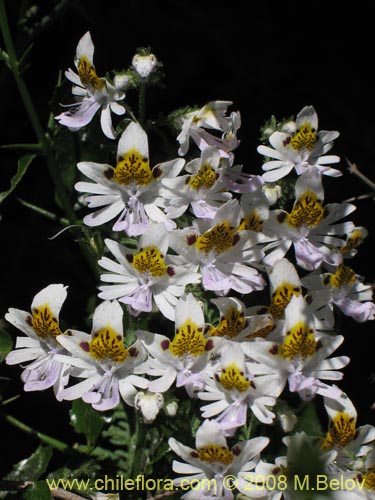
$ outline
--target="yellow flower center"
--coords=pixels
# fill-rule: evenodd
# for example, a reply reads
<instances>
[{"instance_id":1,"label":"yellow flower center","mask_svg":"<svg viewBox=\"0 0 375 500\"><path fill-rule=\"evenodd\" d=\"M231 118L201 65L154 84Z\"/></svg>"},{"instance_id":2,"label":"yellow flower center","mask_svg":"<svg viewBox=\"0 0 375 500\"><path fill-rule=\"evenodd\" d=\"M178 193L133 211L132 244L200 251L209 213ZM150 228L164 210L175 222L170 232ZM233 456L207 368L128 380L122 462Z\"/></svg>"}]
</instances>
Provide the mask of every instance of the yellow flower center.
<instances>
[{"instance_id":1,"label":"yellow flower center","mask_svg":"<svg viewBox=\"0 0 375 500\"><path fill-rule=\"evenodd\" d=\"M207 462L211 464L217 463L221 463L227 466L231 465L233 461L234 457L233 453L226 447L221 446L213 443L208 443L208 444L198 450L197 449L199 459L204 462Z\"/></svg>"},{"instance_id":2,"label":"yellow flower center","mask_svg":"<svg viewBox=\"0 0 375 500\"><path fill-rule=\"evenodd\" d=\"M355 274L353 270L349 267L343 264L340 264L337 269L335 273L329 276L329 286L336 288L340 288L344 286L349 286L354 284L356 280Z\"/></svg>"},{"instance_id":3,"label":"yellow flower center","mask_svg":"<svg viewBox=\"0 0 375 500\"><path fill-rule=\"evenodd\" d=\"M244 329L246 322L243 311L240 310L233 306L228 308L225 315L221 320L217 327L213 328L210 332L211 337L212 336L227 337L231 338L235 337Z\"/></svg>"},{"instance_id":4,"label":"yellow flower center","mask_svg":"<svg viewBox=\"0 0 375 500\"><path fill-rule=\"evenodd\" d=\"M84 56L79 60L78 67L78 74L83 85L87 87L90 86L96 90L100 90L104 87L105 83L103 79L98 77L93 66L90 63L88 59Z\"/></svg>"},{"instance_id":5,"label":"yellow flower center","mask_svg":"<svg viewBox=\"0 0 375 500\"><path fill-rule=\"evenodd\" d=\"M194 357L202 355L205 351L207 341L204 337L203 332L203 328L198 327L194 322L189 319L179 327L176 330L174 338L169 344L168 349L173 355L179 358L190 355Z\"/></svg>"},{"instance_id":6,"label":"yellow flower center","mask_svg":"<svg viewBox=\"0 0 375 500\"><path fill-rule=\"evenodd\" d=\"M133 184L139 187L144 187L151 183L153 176L149 163L148 158L143 157L136 149L132 149L127 152L117 164L113 171L113 180L119 184L126 186L132 185Z\"/></svg>"},{"instance_id":7,"label":"yellow flower center","mask_svg":"<svg viewBox=\"0 0 375 500\"><path fill-rule=\"evenodd\" d=\"M122 336L117 333L112 327L108 326L96 332L89 344L89 352L92 357L99 361L109 360L116 363L124 362L128 355L128 351L124 346Z\"/></svg>"},{"instance_id":8,"label":"yellow flower center","mask_svg":"<svg viewBox=\"0 0 375 500\"><path fill-rule=\"evenodd\" d=\"M316 129L312 127L310 123L305 122L295 133L291 139L289 145L294 149L298 151L305 149L311 151L316 143L317 137Z\"/></svg>"},{"instance_id":9,"label":"yellow flower center","mask_svg":"<svg viewBox=\"0 0 375 500\"><path fill-rule=\"evenodd\" d=\"M331 423L328 431L323 441L322 446L323 449L331 449L335 447L342 448L346 446L354 439L356 432L356 421L354 417L349 415L345 412L338 412L333 419Z\"/></svg>"},{"instance_id":10,"label":"yellow flower center","mask_svg":"<svg viewBox=\"0 0 375 500\"><path fill-rule=\"evenodd\" d=\"M57 318L54 315L51 309L47 303L43 305L33 309L32 314L31 321L31 325L34 331L40 338L45 339L50 338L54 338L62 333L59 327Z\"/></svg>"},{"instance_id":11,"label":"yellow flower center","mask_svg":"<svg viewBox=\"0 0 375 500\"><path fill-rule=\"evenodd\" d=\"M167 266L165 265L164 258L160 251L156 246L150 246L143 249L138 253L133 256L132 264L135 269L141 274L147 274L155 278L163 277L167 272Z\"/></svg>"},{"instance_id":12,"label":"yellow flower center","mask_svg":"<svg viewBox=\"0 0 375 500\"><path fill-rule=\"evenodd\" d=\"M307 327L306 323L299 322L285 334L286 336L283 342L279 347L278 352L284 359L292 360L298 357L307 358L313 355L316 351L317 347L317 343L315 339L313 329Z\"/></svg>"},{"instance_id":13,"label":"yellow flower center","mask_svg":"<svg viewBox=\"0 0 375 500\"><path fill-rule=\"evenodd\" d=\"M283 317L285 309L289 303L293 295L298 296L301 294L301 289L300 287L287 282L283 282L280 286L276 288L272 295L271 300L270 308L269 310L273 317L277 319L281 319Z\"/></svg>"},{"instance_id":14,"label":"yellow flower center","mask_svg":"<svg viewBox=\"0 0 375 500\"><path fill-rule=\"evenodd\" d=\"M374 466L367 469L365 474L363 475L364 483L363 483L365 488L369 490L375 490L375 466Z\"/></svg>"},{"instance_id":15,"label":"yellow flower center","mask_svg":"<svg viewBox=\"0 0 375 500\"><path fill-rule=\"evenodd\" d=\"M259 321L259 325L251 334L246 337L246 339L265 338L275 329L275 322L272 320L267 318L267 319Z\"/></svg>"},{"instance_id":16,"label":"yellow flower center","mask_svg":"<svg viewBox=\"0 0 375 500\"><path fill-rule=\"evenodd\" d=\"M306 191L294 204L292 211L287 217L287 221L290 226L294 228L299 228L305 225L311 229L320 223L324 216L324 209L321 201L318 199L316 194L310 191Z\"/></svg>"},{"instance_id":17,"label":"yellow flower center","mask_svg":"<svg viewBox=\"0 0 375 500\"><path fill-rule=\"evenodd\" d=\"M348 253L352 250L356 248L363 243L364 239L364 234L359 230L355 230L350 236L347 240L345 245L340 249L341 253L344 255Z\"/></svg>"},{"instance_id":18,"label":"yellow flower center","mask_svg":"<svg viewBox=\"0 0 375 500\"><path fill-rule=\"evenodd\" d=\"M252 230L256 232L261 232L262 230L264 220L259 216L258 212L254 209L242 220L238 228L239 232L241 230Z\"/></svg>"},{"instance_id":19,"label":"yellow flower center","mask_svg":"<svg viewBox=\"0 0 375 500\"><path fill-rule=\"evenodd\" d=\"M232 363L225 368L223 368L220 376L218 381L224 388L230 391L235 389L241 392L247 391L251 384L251 383L244 375L243 371L241 371L235 363Z\"/></svg>"},{"instance_id":20,"label":"yellow flower center","mask_svg":"<svg viewBox=\"0 0 375 500\"><path fill-rule=\"evenodd\" d=\"M209 190L213 186L217 179L218 175L212 167L208 164L203 164L195 175L191 176L188 183L192 189L196 190L205 189Z\"/></svg>"},{"instance_id":21,"label":"yellow flower center","mask_svg":"<svg viewBox=\"0 0 375 500\"><path fill-rule=\"evenodd\" d=\"M239 237L236 233L236 229L230 225L229 221L224 221L219 223L211 229L198 237L195 243L198 250L205 253L210 253L208 252L213 251L218 254L222 253L228 250L234 246L237 242Z\"/></svg>"}]
</instances>

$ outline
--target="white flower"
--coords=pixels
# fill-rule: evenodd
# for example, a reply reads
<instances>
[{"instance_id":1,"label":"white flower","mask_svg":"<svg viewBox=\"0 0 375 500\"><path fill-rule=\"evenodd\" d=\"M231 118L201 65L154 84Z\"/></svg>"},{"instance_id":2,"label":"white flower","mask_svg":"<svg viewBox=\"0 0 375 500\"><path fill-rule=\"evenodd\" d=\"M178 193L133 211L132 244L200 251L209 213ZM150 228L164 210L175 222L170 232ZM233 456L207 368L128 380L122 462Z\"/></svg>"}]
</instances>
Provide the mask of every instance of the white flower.
<instances>
[{"instance_id":1,"label":"white flower","mask_svg":"<svg viewBox=\"0 0 375 500\"><path fill-rule=\"evenodd\" d=\"M201 407L203 418L211 418L215 415L219 415L215 420L225 436L233 436L237 428L243 426L247 419L247 409L250 408L259 421L266 424L271 424L275 416L267 407L272 407L276 402L274 398L268 395L268 388L261 376L257 381L248 369L242 348L242 344L225 342L219 350L221 358L213 373L206 380L204 391L199 392L198 396L201 400L211 402Z\"/></svg>"},{"instance_id":2,"label":"white flower","mask_svg":"<svg viewBox=\"0 0 375 500\"><path fill-rule=\"evenodd\" d=\"M353 404L347 395L343 391L338 399L324 398L325 407L329 417L329 429L321 445L322 449L327 450L335 450L336 452L333 468L334 471L338 468L343 471L350 469L357 468L357 462L363 461L372 448L368 445L375 442L375 428L371 425L364 425L356 428L357 416L357 412Z\"/></svg>"},{"instance_id":3,"label":"white flower","mask_svg":"<svg viewBox=\"0 0 375 500\"><path fill-rule=\"evenodd\" d=\"M331 458L331 454L323 451L318 447L311 437L304 432L300 432L282 439L287 448L287 456L276 457L275 463L267 463L261 460L256 464L255 470L240 473L237 482L239 491L244 495L243 499L282 500L292 500L310 498L310 493L314 491L313 499L320 500L326 498L327 491L323 491L321 497L317 481L319 477L323 479L328 479L328 471L326 464Z\"/></svg>"},{"instance_id":4,"label":"white flower","mask_svg":"<svg viewBox=\"0 0 375 500\"><path fill-rule=\"evenodd\" d=\"M349 358L345 356L326 359L343 343L344 337L338 335L334 337L315 332L313 326L313 319L302 296L298 295L293 295L285 310L285 318L283 339L278 342L265 341L242 344L245 353L260 364L251 363L249 368L254 375L265 373L264 366L268 368L267 378L272 389L270 393L276 397L280 394L288 381L290 391L298 393L303 400L307 401L312 399L317 394L335 399L340 396L341 391L324 383L319 379L328 380L341 380L343 375L339 370L348 364Z\"/></svg>"},{"instance_id":5,"label":"white flower","mask_svg":"<svg viewBox=\"0 0 375 500\"><path fill-rule=\"evenodd\" d=\"M359 322L363 322L375 319L375 304L371 301L373 296L373 287L362 283L359 276L357 276L351 268L341 263L334 272L321 274L313 273L306 276L302 279L302 283L309 291L307 298L309 304L315 315L318 320L322 320L325 328L331 330L334 326L334 305L338 307L343 313Z\"/></svg>"},{"instance_id":6,"label":"white flower","mask_svg":"<svg viewBox=\"0 0 375 500\"><path fill-rule=\"evenodd\" d=\"M186 261L199 266L202 277L202 284L205 289L215 291L217 295L225 295L231 288L241 293L249 293L255 290L261 290L265 283L261 275L250 265L259 261L263 255L262 251L255 247L259 239L256 232L250 231L238 231L238 226L240 222L240 210L237 200L230 200L219 208L213 219L198 219L194 221L194 227L173 231L170 235L170 247L180 255L184 257Z\"/></svg>"},{"instance_id":7,"label":"white flower","mask_svg":"<svg viewBox=\"0 0 375 500\"><path fill-rule=\"evenodd\" d=\"M179 297L183 295L186 285L200 282L200 275L196 272L196 266L187 265L178 255L167 255L169 244L168 235L162 225L150 224L148 231L140 237L137 252L109 239L105 240L106 245L116 259L117 263L105 256L98 261L99 265L111 273L101 275L101 281L117 284L99 286L99 297L103 299L112 299L116 298L121 302L129 305L130 313L137 314L142 311L151 313L154 303L163 315L169 319L174 320L176 305Z\"/></svg>"},{"instance_id":8,"label":"white flower","mask_svg":"<svg viewBox=\"0 0 375 500\"><path fill-rule=\"evenodd\" d=\"M175 223L168 219L158 206L160 181L165 176L174 176L180 171L184 163L183 158L161 163L150 169L148 141L147 135L138 123L131 122L120 137L117 152L117 167L91 162L80 162L77 166L82 173L94 182L79 182L74 186L77 191L92 194L86 198L89 208L101 208L83 218L83 222L89 226L98 226L118 217L112 229L114 231L124 231L131 236L143 234L152 222L165 224L168 229L175 227Z\"/></svg>"},{"instance_id":9,"label":"white flower","mask_svg":"<svg viewBox=\"0 0 375 500\"><path fill-rule=\"evenodd\" d=\"M63 399L72 400L79 398L92 405L94 409L104 411L114 408L119 404L120 396L128 404L133 406L138 387L143 389L147 388L148 381L135 373L143 373L140 367L144 360L146 355L144 348L138 340L126 348L123 341L123 311L118 301L104 301L94 311L91 335L74 330L69 331L70 335L59 336L58 340L71 355L69 356L60 355L59 359L78 369L74 374L83 380L74 385L67 388L62 392Z\"/></svg>"},{"instance_id":10,"label":"white flower","mask_svg":"<svg viewBox=\"0 0 375 500\"><path fill-rule=\"evenodd\" d=\"M35 295L31 305L31 313L17 309L10 308L4 318L9 322L24 333L28 337L17 337L16 344L16 349L9 353L6 358L6 363L10 365L23 363L31 361L23 371L21 377L24 383L24 391L44 390L52 386L57 399L61 401L61 392L69 379L69 366L56 359L57 354L65 352L59 341L62 333L59 326L59 314L67 295L66 286L59 284L53 284L48 286Z\"/></svg>"},{"instance_id":11,"label":"white flower","mask_svg":"<svg viewBox=\"0 0 375 500\"><path fill-rule=\"evenodd\" d=\"M163 189L160 194L166 200L165 205L166 213L173 219L183 215L190 205L192 213L197 217L213 218L221 205L226 201L231 198L231 194L226 190L223 180L223 168L220 164L220 155L218 150L214 148L207 148L202 152L201 157L193 160L184 167L188 174L172 178L167 178L162 180Z\"/></svg>"},{"instance_id":12,"label":"white flower","mask_svg":"<svg viewBox=\"0 0 375 500\"><path fill-rule=\"evenodd\" d=\"M141 78L145 79L149 77L149 76L156 68L157 63L157 59L155 55L151 53L143 54L137 53L132 60L132 64L135 70Z\"/></svg>"},{"instance_id":13,"label":"white flower","mask_svg":"<svg viewBox=\"0 0 375 500\"><path fill-rule=\"evenodd\" d=\"M352 231L348 233L346 241L344 246L340 248L341 253L343 254L344 258L349 258L354 257L357 253L357 247L361 245L366 237L368 236L368 232L366 228L362 226L357 226L359 227L354 227Z\"/></svg>"},{"instance_id":14,"label":"white flower","mask_svg":"<svg viewBox=\"0 0 375 500\"><path fill-rule=\"evenodd\" d=\"M177 387L184 387L192 398L196 391L203 388L203 375L210 368L209 357L215 346L215 340L209 339L204 335L205 323L202 309L192 294L180 298L176 306L175 317L175 334L172 340L165 336L144 331L136 332L150 355L145 365L146 373L157 378L149 383L149 391L162 393L168 390L175 381Z\"/></svg>"},{"instance_id":15,"label":"white flower","mask_svg":"<svg viewBox=\"0 0 375 500\"><path fill-rule=\"evenodd\" d=\"M252 338L261 337L266 337L270 340L279 340L284 323L284 312L292 297L301 295L302 291L300 279L296 270L292 263L284 257L275 263L273 267L267 269L268 273L270 293L270 301L269 305L253 306L246 309L246 314L250 317L248 321L253 325L252 332Z\"/></svg>"},{"instance_id":16,"label":"white flower","mask_svg":"<svg viewBox=\"0 0 375 500\"><path fill-rule=\"evenodd\" d=\"M186 480L191 481L193 488L181 497L185 500L232 500L234 487L238 476L247 474L254 469L260 458L260 452L267 446L269 439L265 437L259 437L237 443L230 450L222 432L216 422L207 420L198 428L196 435L196 450L184 445L173 438L169 438L169 446L185 462L173 461L173 470L184 476L174 480L175 486L186 485Z\"/></svg>"},{"instance_id":17,"label":"white flower","mask_svg":"<svg viewBox=\"0 0 375 500\"><path fill-rule=\"evenodd\" d=\"M264 250L267 254L264 259L264 263L271 266L278 260L283 257L293 244L297 264L303 268L309 270L317 269L324 262L333 265L339 265L343 258L339 248L344 246L345 242L337 236L348 234L355 227L352 222L335 223L355 210L355 206L348 203L334 203L323 206L324 193L320 174L316 169L312 168L299 177L295 185L296 200L290 214L283 210L277 210L271 211L268 221L264 224L263 230L273 241L265 246Z\"/></svg>"},{"instance_id":18,"label":"white flower","mask_svg":"<svg viewBox=\"0 0 375 500\"><path fill-rule=\"evenodd\" d=\"M177 138L180 145L178 153L182 156L186 154L189 148L189 142L190 136L194 141L202 152L209 147L214 147L218 149L223 157L228 158L231 150L238 145L238 141L236 141L235 137L237 129L240 125L239 113L232 113L230 117L226 116L227 108L233 103L230 101L211 101L200 109L188 113L180 118L181 131ZM223 137L221 138L211 134L207 129L223 132Z\"/></svg>"},{"instance_id":19,"label":"white flower","mask_svg":"<svg viewBox=\"0 0 375 500\"><path fill-rule=\"evenodd\" d=\"M239 299L232 297L219 297L210 301L219 309L220 317L218 324L214 325L209 325L208 334L213 337L225 338L226 341L237 342L247 341L256 337L266 335L273 329L273 322L270 314L256 315L248 314L245 305ZM271 328L268 327L271 321Z\"/></svg>"},{"instance_id":20,"label":"white flower","mask_svg":"<svg viewBox=\"0 0 375 500\"><path fill-rule=\"evenodd\" d=\"M318 119L315 110L312 106L305 106L297 116L295 132L289 131L279 132L277 131L271 134L269 141L272 147L262 145L258 147L258 152L266 157L274 158L274 160L266 161L263 165L263 170L267 172L261 177L267 182L273 182L278 180L290 173L294 169L299 176L313 167L317 169L323 174L335 177L343 175L340 171L327 166L327 165L339 162L339 157L332 155L325 155L332 147L334 141L340 134L335 131L317 131L318 125Z\"/></svg>"},{"instance_id":21,"label":"white flower","mask_svg":"<svg viewBox=\"0 0 375 500\"><path fill-rule=\"evenodd\" d=\"M93 63L94 46L89 31L80 40L77 46L75 59L74 61L78 74L70 69L64 75L74 84L72 92L77 98L77 104L69 105L70 110L55 117L60 124L68 127L73 130L77 130L88 124L99 109L102 108L100 119L102 131L109 139L115 139L115 133L112 125L111 112L122 116L125 112L125 108L117 102L125 97L125 94L115 87L111 85L107 79L102 77L98 77L95 71Z\"/></svg>"}]
</instances>

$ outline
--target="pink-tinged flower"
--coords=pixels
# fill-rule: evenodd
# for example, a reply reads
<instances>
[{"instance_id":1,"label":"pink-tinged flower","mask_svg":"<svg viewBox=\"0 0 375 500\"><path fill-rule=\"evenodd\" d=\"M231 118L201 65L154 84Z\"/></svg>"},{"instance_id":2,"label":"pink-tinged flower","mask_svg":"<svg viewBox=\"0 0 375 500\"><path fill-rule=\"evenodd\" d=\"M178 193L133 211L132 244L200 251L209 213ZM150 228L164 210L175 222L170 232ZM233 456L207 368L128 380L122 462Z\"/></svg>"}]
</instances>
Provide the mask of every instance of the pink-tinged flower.
<instances>
[{"instance_id":1,"label":"pink-tinged flower","mask_svg":"<svg viewBox=\"0 0 375 500\"><path fill-rule=\"evenodd\" d=\"M314 329L314 322L306 303L301 295L294 295L285 309L285 321L283 331L283 338L277 342L264 341L242 344L244 350L248 357L257 362L249 364L249 368L254 375L264 374L264 366L267 366L267 377L273 385L272 395L279 396L288 382L289 392L297 392L304 401L312 400L317 394L335 399L342 393L336 388L322 382L321 380L330 380L334 381L341 380L343 375L339 370L348 364L349 358L345 356L340 356L333 358L328 357L342 344L344 336L333 336L317 333Z\"/></svg>"},{"instance_id":2,"label":"pink-tinged flower","mask_svg":"<svg viewBox=\"0 0 375 500\"><path fill-rule=\"evenodd\" d=\"M367 455L371 452L375 439L375 427L367 424L357 428L357 412L352 402L346 394L342 392L339 398L336 399L324 398L324 403L329 419L329 425L328 430L321 444L322 450L332 450L336 451L334 464L331 469L335 470L339 469L342 471L361 467Z\"/></svg>"},{"instance_id":3,"label":"pink-tinged flower","mask_svg":"<svg viewBox=\"0 0 375 500\"><path fill-rule=\"evenodd\" d=\"M153 222L165 225L169 230L176 226L174 222L169 219L159 207L160 203L160 179L176 176L184 164L183 158L165 162L150 168L148 141L147 135L138 123L131 122L120 137L117 152L117 163L115 167L105 164L100 164L92 162L81 162L77 165L79 170L94 182L79 182L74 186L77 191L91 194L86 198L89 208L100 208L90 214L85 216L83 220L86 225L93 227L101 225L117 217L116 221L112 228L113 231L124 231L131 236L143 234Z\"/></svg>"},{"instance_id":4,"label":"pink-tinged flower","mask_svg":"<svg viewBox=\"0 0 375 500\"><path fill-rule=\"evenodd\" d=\"M202 278L203 287L207 290L212 290L218 295L224 295L232 289L242 293L249 293L255 290L262 290L265 283L262 277L255 268L251 267L251 263L257 264L263 256L262 251L256 246L259 240L258 234L253 231L238 231L241 215L238 200L230 200L219 208L213 219L196 219L193 227L174 231L169 235L171 248L188 262L199 267Z\"/></svg>"},{"instance_id":5,"label":"pink-tinged flower","mask_svg":"<svg viewBox=\"0 0 375 500\"><path fill-rule=\"evenodd\" d=\"M204 332L205 328L205 323L202 309L192 294L180 298L176 306L175 317L175 334L172 340L165 336L145 331L138 331L137 335L151 356L144 365L146 373L156 378L149 383L149 390L153 392L162 393L168 390L175 381L177 387L184 387L190 396L194 397L195 393L203 388L203 381L205 373L211 369L210 357L217 341L208 337Z\"/></svg>"},{"instance_id":6,"label":"pink-tinged flower","mask_svg":"<svg viewBox=\"0 0 375 500\"><path fill-rule=\"evenodd\" d=\"M53 387L56 398L61 401L61 393L69 379L70 366L58 360L56 356L60 353L65 352L59 341L63 336L59 324L59 314L67 295L66 286L59 284L53 284L48 286L35 295L31 305L31 313L14 308L10 308L4 319L23 332L26 336L17 337L15 349L6 356L6 363L10 365L30 362L24 369L21 376L25 391L32 391L43 390Z\"/></svg>"},{"instance_id":7,"label":"pink-tinged flower","mask_svg":"<svg viewBox=\"0 0 375 500\"><path fill-rule=\"evenodd\" d=\"M94 409L104 411L115 408L120 403L120 396L129 406L134 406L137 388L147 389L148 381L136 374L143 373L141 366L146 357L146 353L141 343L137 340L130 347L125 347L123 339L123 311L118 301L104 301L94 311L91 335L75 330L70 330L69 335L59 336L58 340L71 355L60 355L58 359L72 366L75 370L73 374L84 380L62 390L62 398L66 400L73 400L79 398L92 405Z\"/></svg>"},{"instance_id":8,"label":"pink-tinged flower","mask_svg":"<svg viewBox=\"0 0 375 500\"><path fill-rule=\"evenodd\" d=\"M226 189L223 180L223 168L220 162L220 155L218 150L214 148L207 148L202 153L200 158L195 159L188 163L185 167L187 174L172 178L166 178L161 181L163 188L160 193L165 201L165 212L170 218L174 219L184 214L189 207L191 211L196 217L213 218L221 205L233 196Z\"/></svg>"},{"instance_id":9,"label":"pink-tinged flower","mask_svg":"<svg viewBox=\"0 0 375 500\"><path fill-rule=\"evenodd\" d=\"M237 131L241 124L239 112L233 112L230 116L226 116L227 108L233 103L230 101L211 101L200 109L188 113L182 116L179 120L181 131L177 138L180 145L179 151L179 155L184 156L188 151L191 137L201 151L211 147L218 149L222 157L227 158L231 158L231 151L237 147L239 143L236 137ZM212 134L209 130L223 132L221 137Z\"/></svg>"},{"instance_id":10,"label":"pink-tinged flower","mask_svg":"<svg viewBox=\"0 0 375 500\"><path fill-rule=\"evenodd\" d=\"M179 297L183 295L187 284L199 283L200 275L196 272L197 266L187 264L180 256L167 254L169 243L168 234L162 225L152 224L147 232L140 237L137 250L127 248L115 241L106 238L105 242L107 247L117 260L117 263L105 256L98 261L99 265L111 273L101 275L101 280L112 284L99 286L99 298L110 300L116 298L121 302L128 305L131 314L138 314L142 312L150 312L158 309L164 316L173 321L175 317L175 308Z\"/></svg>"},{"instance_id":11,"label":"pink-tinged flower","mask_svg":"<svg viewBox=\"0 0 375 500\"><path fill-rule=\"evenodd\" d=\"M192 489L180 497L185 500L233 500L237 478L251 472L260 460L260 453L269 444L269 439L265 437L258 437L235 444L232 448L228 448L227 442L217 422L206 420L198 429L196 435L196 448L192 449L171 437L168 442L170 447L184 462L174 460L172 465L173 471L184 476L174 479L175 486L185 485L191 481Z\"/></svg>"},{"instance_id":12,"label":"pink-tinged flower","mask_svg":"<svg viewBox=\"0 0 375 500\"><path fill-rule=\"evenodd\" d=\"M299 176L313 167L323 174L336 177L343 175L340 171L327 166L340 160L338 156L325 154L332 148L333 142L340 134L335 131L317 131L318 127L318 119L315 110L312 106L305 106L297 116L294 129L291 133L277 131L271 134L269 140L271 147L263 145L258 147L258 152L268 158L273 159L265 162L262 167L265 172L262 177L267 182L274 182L289 174L294 169Z\"/></svg>"},{"instance_id":13,"label":"pink-tinged flower","mask_svg":"<svg viewBox=\"0 0 375 500\"><path fill-rule=\"evenodd\" d=\"M327 329L332 329L335 323L334 310L334 305L345 314L359 322L363 322L375 319L375 305L372 301L373 295L373 286L362 283L360 277L348 266L342 263L330 273L325 273L319 274L315 272L309 274L302 279L303 286L307 288L309 292L306 298L315 316L319 321L323 321L323 327Z\"/></svg>"},{"instance_id":14,"label":"pink-tinged flower","mask_svg":"<svg viewBox=\"0 0 375 500\"><path fill-rule=\"evenodd\" d=\"M345 241L339 237L348 233L353 230L354 226L352 222L335 223L350 214L357 208L353 205L348 203L334 203L323 206L324 193L320 173L315 169L310 169L300 176L296 182L295 191L296 200L290 214L284 210L276 210L270 211L269 220L263 225L263 230L268 237L274 240L263 248L267 255L263 260L265 264L272 266L278 260L284 256L293 244L297 264L303 268L309 270L317 269L323 262L333 265L338 265L342 262L343 257L339 249L345 245Z\"/></svg>"},{"instance_id":15,"label":"pink-tinged flower","mask_svg":"<svg viewBox=\"0 0 375 500\"><path fill-rule=\"evenodd\" d=\"M101 109L100 121L102 130L107 137L113 140L116 136L112 125L111 112L122 116L125 112L125 107L117 102L125 98L125 94L119 89L114 86L105 78L97 76L93 62L94 48L90 33L88 31L80 40L77 46L74 62L78 72L78 74L69 68L65 73L66 78L74 84L72 91L73 95L76 96L77 102L69 106L69 110L55 117L60 124L68 127L73 130L77 130L85 126L90 123L95 114Z\"/></svg>"},{"instance_id":16,"label":"pink-tinged flower","mask_svg":"<svg viewBox=\"0 0 375 500\"><path fill-rule=\"evenodd\" d=\"M247 420L247 412L249 407L259 421L266 424L271 424L276 415L267 408L274 406L277 400L268 394L270 388L263 377L256 379L249 370L241 344L224 342L219 351L221 358L210 375L206 378L204 390L197 394L200 399L210 403L201 407L203 418L211 418L218 415L215 420L225 436L233 436L237 429L245 424Z\"/></svg>"}]
</instances>

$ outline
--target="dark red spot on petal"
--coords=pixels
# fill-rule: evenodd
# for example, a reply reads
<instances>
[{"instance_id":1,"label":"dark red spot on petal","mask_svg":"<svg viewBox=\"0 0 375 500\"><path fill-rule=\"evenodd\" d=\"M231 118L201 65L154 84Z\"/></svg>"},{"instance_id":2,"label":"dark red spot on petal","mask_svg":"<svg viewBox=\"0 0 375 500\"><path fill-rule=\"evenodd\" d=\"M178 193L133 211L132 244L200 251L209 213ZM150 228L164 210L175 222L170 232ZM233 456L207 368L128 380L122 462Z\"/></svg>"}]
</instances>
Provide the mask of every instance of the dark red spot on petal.
<instances>
[{"instance_id":1,"label":"dark red spot on petal","mask_svg":"<svg viewBox=\"0 0 375 500\"><path fill-rule=\"evenodd\" d=\"M133 357L134 357L138 356L139 352L137 348L135 347L130 347L128 351L130 356Z\"/></svg>"},{"instance_id":2,"label":"dark red spot on petal","mask_svg":"<svg viewBox=\"0 0 375 500\"><path fill-rule=\"evenodd\" d=\"M114 169L112 168L110 168L106 170L105 169L104 174L107 179L112 179L114 175Z\"/></svg>"},{"instance_id":3,"label":"dark red spot on petal","mask_svg":"<svg viewBox=\"0 0 375 500\"><path fill-rule=\"evenodd\" d=\"M171 277L175 275L175 271L173 267L172 266L168 266L167 269L167 274Z\"/></svg>"},{"instance_id":4,"label":"dark red spot on petal","mask_svg":"<svg viewBox=\"0 0 375 500\"><path fill-rule=\"evenodd\" d=\"M80 346L85 352L89 352L89 343L87 342L82 342L81 341Z\"/></svg>"},{"instance_id":5,"label":"dark red spot on petal","mask_svg":"<svg viewBox=\"0 0 375 500\"><path fill-rule=\"evenodd\" d=\"M271 354L276 355L278 352L278 346L276 345L274 345L269 351Z\"/></svg>"},{"instance_id":6,"label":"dark red spot on petal","mask_svg":"<svg viewBox=\"0 0 375 500\"><path fill-rule=\"evenodd\" d=\"M212 339L208 339L206 342L205 349L206 351L210 351L214 347L214 343Z\"/></svg>"},{"instance_id":7,"label":"dark red spot on petal","mask_svg":"<svg viewBox=\"0 0 375 500\"><path fill-rule=\"evenodd\" d=\"M197 240L196 235L188 235L187 238L187 243L189 246L193 245L196 241Z\"/></svg>"},{"instance_id":8,"label":"dark red spot on petal","mask_svg":"<svg viewBox=\"0 0 375 500\"><path fill-rule=\"evenodd\" d=\"M277 215L277 219L279 223L283 223L287 215L287 213L286 212L282 212Z\"/></svg>"},{"instance_id":9,"label":"dark red spot on petal","mask_svg":"<svg viewBox=\"0 0 375 500\"><path fill-rule=\"evenodd\" d=\"M164 351L168 349L170 342L167 338L166 340L163 340L160 345L161 347Z\"/></svg>"}]
</instances>

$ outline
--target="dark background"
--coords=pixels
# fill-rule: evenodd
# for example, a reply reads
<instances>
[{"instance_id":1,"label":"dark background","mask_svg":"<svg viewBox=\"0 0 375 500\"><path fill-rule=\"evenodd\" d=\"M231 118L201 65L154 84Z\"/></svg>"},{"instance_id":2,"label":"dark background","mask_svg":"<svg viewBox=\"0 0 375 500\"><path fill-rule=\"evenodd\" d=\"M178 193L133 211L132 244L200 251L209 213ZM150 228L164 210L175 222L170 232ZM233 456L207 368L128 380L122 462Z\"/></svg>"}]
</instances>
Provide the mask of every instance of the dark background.
<instances>
[{"instance_id":1,"label":"dark background","mask_svg":"<svg viewBox=\"0 0 375 500\"><path fill-rule=\"evenodd\" d=\"M68 2L60 18L40 33L31 52L31 65L25 77L43 124L47 121L53 92L59 71L73 66L73 58L78 40L89 29L95 45L95 63L98 73L128 68L137 47L149 46L164 65L164 88L151 89L148 95L150 115L188 105L203 105L210 100L221 99L234 101L231 109L241 111L242 125L238 135L242 141L235 158L248 172L261 174L262 157L256 152L260 126L274 114L278 119L295 115L306 105L313 105L318 113L320 129L341 131L332 152L341 156L342 178L324 180L328 201L338 201L372 192L363 182L347 172L345 157L357 163L363 173L375 181L374 165L375 161L374 78L371 74L374 62L374 28L370 2L349 3L318 1L312 3L263 1L253 2L228 2L184 0L116 0L98 1L79 0ZM62 313L74 324L80 325L85 314L87 298L94 293L97 285L84 261L80 259L74 238L68 233L52 241L47 240L59 230L54 224L20 206L15 196L54 210L52 186L42 160L37 160L31 167L13 195L0 206L2 217L0 224L2 263L0 285L0 319L10 306L27 310L35 293L51 283L65 283L71 288ZM359 411L359 423L374 423L374 412L369 408L375 400L374 369L374 322L359 325L348 317L342 324L345 341L339 352L351 356L351 361L339 386L349 394ZM7 398L21 392L21 398L8 407L9 411L35 428L56 436L63 436L69 432L67 405L56 402L50 392L23 394L19 378L20 368L1 365L2 372L13 379L6 391ZM1 144L31 142L35 139L10 72L3 63L0 72ZM370 234L351 266L371 284L375 281L373 261L375 240L373 232L374 200L368 198L356 202L358 208L351 218L357 225L366 225ZM13 460L19 460L33 451L36 442L16 431L1 421L1 444L0 470L6 472ZM24 26L31 27L42 20L57 1L24 2L11 0L6 3L12 31L20 49L29 43L24 28L16 23L21 6L37 4L38 10ZM0 151L0 191L7 189L17 161L17 153Z\"/></svg>"}]
</instances>

